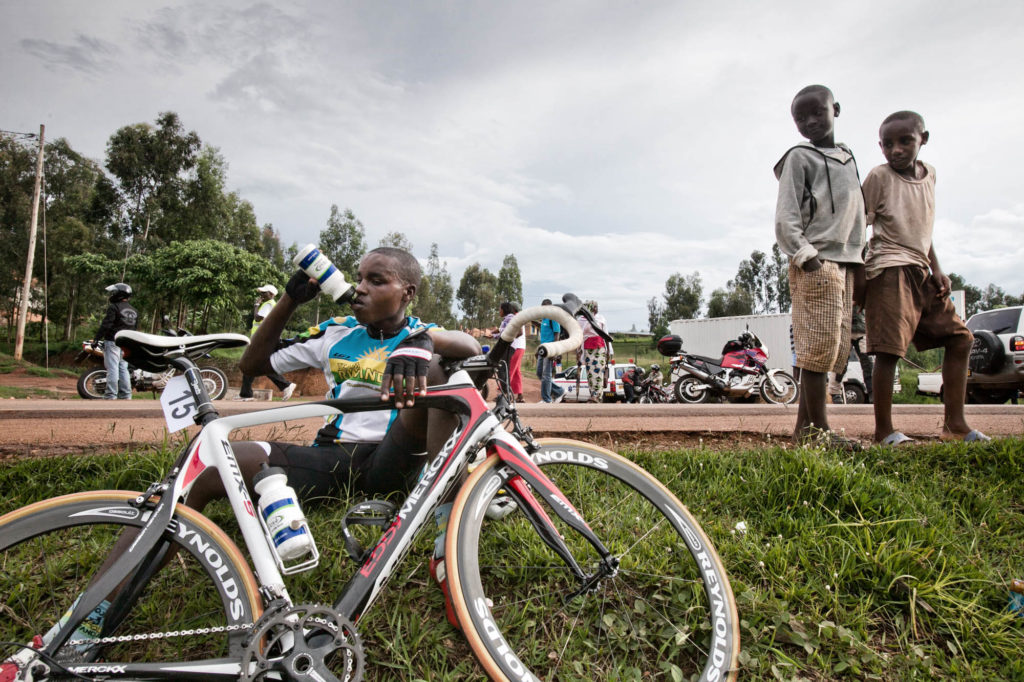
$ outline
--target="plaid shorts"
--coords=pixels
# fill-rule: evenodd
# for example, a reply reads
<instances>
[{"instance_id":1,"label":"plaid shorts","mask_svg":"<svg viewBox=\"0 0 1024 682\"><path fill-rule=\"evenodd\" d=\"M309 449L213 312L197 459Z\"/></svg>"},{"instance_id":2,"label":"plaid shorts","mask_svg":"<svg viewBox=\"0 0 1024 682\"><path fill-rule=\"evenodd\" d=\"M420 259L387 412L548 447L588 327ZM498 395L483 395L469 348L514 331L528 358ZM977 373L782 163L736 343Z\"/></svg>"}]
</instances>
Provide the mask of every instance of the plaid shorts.
<instances>
[{"instance_id":1,"label":"plaid shorts","mask_svg":"<svg viewBox=\"0 0 1024 682\"><path fill-rule=\"evenodd\" d=\"M809 273L790 263L789 280L792 303L793 333L797 367L815 372L843 372L847 363L850 343L852 312L853 270L846 265L824 260L820 269Z\"/></svg>"}]
</instances>

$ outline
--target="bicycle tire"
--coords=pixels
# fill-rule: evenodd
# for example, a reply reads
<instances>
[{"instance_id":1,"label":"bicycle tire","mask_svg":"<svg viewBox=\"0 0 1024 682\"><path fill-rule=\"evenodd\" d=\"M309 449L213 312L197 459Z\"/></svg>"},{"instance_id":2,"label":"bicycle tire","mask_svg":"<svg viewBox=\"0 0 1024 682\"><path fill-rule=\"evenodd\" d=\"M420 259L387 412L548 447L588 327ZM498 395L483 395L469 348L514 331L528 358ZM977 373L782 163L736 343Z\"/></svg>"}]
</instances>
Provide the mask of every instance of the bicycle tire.
<instances>
[{"instance_id":1,"label":"bicycle tire","mask_svg":"<svg viewBox=\"0 0 1024 682\"><path fill-rule=\"evenodd\" d=\"M211 400L219 400L226 394L228 387L228 380L224 372L217 368L213 367L205 367L198 369Z\"/></svg>"},{"instance_id":2,"label":"bicycle tire","mask_svg":"<svg viewBox=\"0 0 1024 682\"><path fill-rule=\"evenodd\" d=\"M603 542L621 562L618 574L597 585L593 591L563 605L562 597L578 585L569 570L544 543L522 513L517 511L499 521L485 522L488 504L511 471L496 458L490 458L476 469L456 499L448 525L446 568L453 604L467 640L488 675L495 680L541 680L680 679L734 680L738 672L739 630L737 610L725 570L710 541L684 505L653 476L622 457L600 447L569 440L543 439L534 459L574 505ZM584 570L591 570L598 557L591 545L550 514Z\"/></svg>"},{"instance_id":3,"label":"bicycle tire","mask_svg":"<svg viewBox=\"0 0 1024 682\"><path fill-rule=\"evenodd\" d=\"M57 652L57 660L67 665L101 658L109 668L120 663L162 663L240 656L250 627L263 611L257 585L243 554L229 537L201 513L179 505L164 536L177 546L177 554L153 575L112 636L136 635L231 626L233 630L187 636L113 643L84 652L67 645ZM109 555L119 534L127 527L141 527L148 515L127 503L139 494L126 491L94 491L53 498L21 508L0 517L0 559L1 641L29 643L35 635L44 635L72 605ZM3 651L0 660L15 652Z\"/></svg>"},{"instance_id":4,"label":"bicycle tire","mask_svg":"<svg viewBox=\"0 0 1024 682\"><path fill-rule=\"evenodd\" d=\"M103 399L105 391L107 371L103 368L95 368L81 374L77 381L77 391L81 398L86 399Z\"/></svg>"}]
</instances>

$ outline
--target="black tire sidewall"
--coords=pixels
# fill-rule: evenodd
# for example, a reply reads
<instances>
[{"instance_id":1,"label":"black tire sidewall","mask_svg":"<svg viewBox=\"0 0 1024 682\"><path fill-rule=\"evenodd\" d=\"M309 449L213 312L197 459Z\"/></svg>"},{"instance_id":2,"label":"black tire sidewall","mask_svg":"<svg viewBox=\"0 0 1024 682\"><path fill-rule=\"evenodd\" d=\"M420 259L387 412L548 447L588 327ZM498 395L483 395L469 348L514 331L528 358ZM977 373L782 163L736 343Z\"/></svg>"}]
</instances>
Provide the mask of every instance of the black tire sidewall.
<instances>
[{"instance_id":1,"label":"black tire sidewall","mask_svg":"<svg viewBox=\"0 0 1024 682\"><path fill-rule=\"evenodd\" d=\"M1005 352L1001 340L993 332L986 330L979 330L974 333L974 339L969 358L969 367L974 371L984 374L996 373L1000 370L1005 360Z\"/></svg>"},{"instance_id":2,"label":"black tire sidewall","mask_svg":"<svg viewBox=\"0 0 1024 682\"><path fill-rule=\"evenodd\" d=\"M83 373L79 376L76 387L80 397L84 399L103 399L103 394L94 394L88 389L92 388L97 377L106 378L106 370L103 368L94 368Z\"/></svg>"}]
</instances>

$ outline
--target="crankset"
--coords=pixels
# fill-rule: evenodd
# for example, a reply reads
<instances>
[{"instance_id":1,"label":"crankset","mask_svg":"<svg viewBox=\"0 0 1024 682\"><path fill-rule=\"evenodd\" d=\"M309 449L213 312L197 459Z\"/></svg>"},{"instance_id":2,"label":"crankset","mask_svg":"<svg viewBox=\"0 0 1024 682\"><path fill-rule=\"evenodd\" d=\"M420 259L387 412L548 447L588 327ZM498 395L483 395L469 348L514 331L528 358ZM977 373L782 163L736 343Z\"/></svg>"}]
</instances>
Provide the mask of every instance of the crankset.
<instances>
[{"instance_id":1,"label":"crankset","mask_svg":"<svg viewBox=\"0 0 1024 682\"><path fill-rule=\"evenodd\" d=\"M242 656L241 681L265 680L272 672L274 678L297 682L358 682L362 681L365 660L362 644L353 624L349 620L329 606L314 604L300 604L294 606L268 610L255 625Z\"/></svg>"}]
</instances>

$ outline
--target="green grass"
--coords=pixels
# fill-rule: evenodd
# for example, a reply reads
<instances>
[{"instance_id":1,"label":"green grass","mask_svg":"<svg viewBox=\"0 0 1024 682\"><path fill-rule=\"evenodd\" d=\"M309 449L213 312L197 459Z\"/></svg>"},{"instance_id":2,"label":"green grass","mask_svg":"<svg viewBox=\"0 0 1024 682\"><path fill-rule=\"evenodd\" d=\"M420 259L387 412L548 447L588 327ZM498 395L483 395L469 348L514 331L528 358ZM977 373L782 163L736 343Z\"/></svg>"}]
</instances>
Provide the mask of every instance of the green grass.
<instances>
[{"instance_id":1,"label":"green grass","mask_svg":"<svg viewBox=\"0 0 1024 682\"><path fill-rule=\"evenodd\" d=\"M853 456L786 447L720 452L705 449L625 453L664 481L694 512L717 547L730 574L740 613L743 644L741 679L888 680L919 679L1024 679L1024 620L1006 611L1009 580L1024 577L1024 497L1021 493L1024 440L1017 437L971 448L962 443L921 445L893 450L873 448ZM427 576L426 563L432 538L424 536L393 578L382 599L360 623L371 665L369 680L455 680L481 677L462 638L444 623L441 594ZM173 456L163 451L17 462L0 467L1 512L51 495L93 488L142 488L166 469ZM338 526L346 501L307 507L324 558L316 571L287 579L294 600L330 602L354 568L340 547ZM228 528L223 504L209 506L210 516ZM746 523L746 533L734 532L739 521Z\"/></svg>"}]
</instances>

